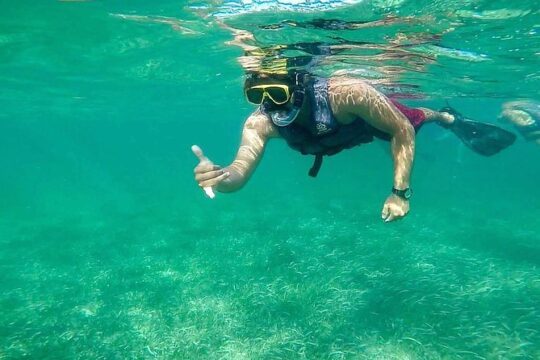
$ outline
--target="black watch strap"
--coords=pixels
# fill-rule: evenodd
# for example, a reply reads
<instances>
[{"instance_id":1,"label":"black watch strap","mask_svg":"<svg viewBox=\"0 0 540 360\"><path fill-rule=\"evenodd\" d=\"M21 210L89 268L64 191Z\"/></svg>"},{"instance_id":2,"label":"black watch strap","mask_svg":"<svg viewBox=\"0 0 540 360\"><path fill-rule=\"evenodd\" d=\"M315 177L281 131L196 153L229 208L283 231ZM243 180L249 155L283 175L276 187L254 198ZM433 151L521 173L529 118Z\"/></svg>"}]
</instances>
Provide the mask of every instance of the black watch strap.
<instances>
[{"instance_id":1,"label":"black watch strap","mask_svg":"<svg viewBox=\"0 0 540 360\"><path fill-rule=\"evenodd\" d=\"M412 190L409 188L403 189L401 190L394 187L392 189L392 193L405 200L409 200L411 198L412 194Z\"/></svg>"}]
</instances>

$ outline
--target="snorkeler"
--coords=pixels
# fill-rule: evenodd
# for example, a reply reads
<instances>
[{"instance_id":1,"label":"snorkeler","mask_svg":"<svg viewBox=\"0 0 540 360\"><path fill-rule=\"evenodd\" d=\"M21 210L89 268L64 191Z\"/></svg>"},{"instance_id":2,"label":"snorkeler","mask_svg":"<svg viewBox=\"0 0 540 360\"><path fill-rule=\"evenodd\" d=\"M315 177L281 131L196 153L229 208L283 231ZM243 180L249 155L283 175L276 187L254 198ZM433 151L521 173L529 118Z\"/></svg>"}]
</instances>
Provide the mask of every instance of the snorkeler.
<instances>
[{"instance_id":1,"label":"snorkeler","mask_svg":"<svg viewBox=\"0 0 540 360\"><path fill-rule=\"evenodd\" d=\"M403 218L409 211L409 200L412 194L410 181L415 149L415 134L423 124L433 121L454 132L465 144L478 153L488 156L496 153L512 144L516 135L497 127L469 120L451 108L446 108L439 112L424 108L410 108L391 99L361 80L348 77L319 78L300 71L290 71L285 74L248 73L244 85L244 93L249 102L258 105L257 110L250 115L244 124L240 146L234 161L224 169L207 159L199 147L195 145L191 149L200 161L194 170L195 179L201 188L211 197L214 190L225 193L237 191L246 184L261 159L267 143L271 138L284 138L290 147L304 154L315 155L315 161L308 174L315 177L321 167L323 156L336 154L345 149L372 142L376 138L389 141L394 162L393 187L383 206L382 217L385 222Z\"/></svg>"},{"instance_id":2,"label":"snorkeler","mask_svg":"<svg viewBox=\"0 0 540 360\"><path fill-rule=\"evenodd\" d=\"M523 100L521 101L514 101L503 104L502 111L499 118L509 122L518 130L525 140L534 142L540 146L540 103L529 100Z\"/></svg>"}]
</instances>

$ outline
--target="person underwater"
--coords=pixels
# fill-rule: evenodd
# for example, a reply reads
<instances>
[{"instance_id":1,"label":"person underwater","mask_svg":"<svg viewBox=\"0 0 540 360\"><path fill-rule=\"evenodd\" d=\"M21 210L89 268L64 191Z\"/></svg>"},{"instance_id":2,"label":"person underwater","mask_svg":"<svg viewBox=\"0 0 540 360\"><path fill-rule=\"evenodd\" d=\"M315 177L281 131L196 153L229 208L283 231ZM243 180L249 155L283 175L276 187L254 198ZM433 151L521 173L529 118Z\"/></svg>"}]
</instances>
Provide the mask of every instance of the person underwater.
<instances>
[{"instance_id":1,"label":"person underwater","mask_svg":"<svg viewBox=\"0 0 540 360\"><path fill-rule=\"evenodd\" d=\"M237 191L247 183L260 161L270 139L283 138L292 149L306 155L314 155L315 161L309 172L309 176L317 176L325 156L334 155L346 149L369 143L377 139L389 141L394 165L392 187L383 205L381 216L387 222L402 218L409 212L412 193L410 181L415 151L415 137L417 132L425 123L435 122L454 133L472 150L484 156L491 156L511 145L515 141L516 135L496 126L467 119L450 107L436 111L426 108L411 108L391 99L362 80L345 76L336 76L328 78L317 77L301 71L291 70L284 74L248 73L244 85L244 93L249 102L259 106L244 123L240 145L235 158L229 166L223 167L216 165L206 157L198 145L191 146L199 161L194 170L196 183L209 194L213 194L213 190L224 193Z\"/></svg>"},{"instance_id":2,"label":"person underwater","mask_svg":"<svg viewBox=\"0 0 540 360\"><path fill-rule=\"evenodd\" d=\"M521 100L517 101L513 101L504 103L502 109L499 119L506 121L513 125L526 141L534 142L540 146L540 103L530 100Z\"/></svg>"}]
</instances>

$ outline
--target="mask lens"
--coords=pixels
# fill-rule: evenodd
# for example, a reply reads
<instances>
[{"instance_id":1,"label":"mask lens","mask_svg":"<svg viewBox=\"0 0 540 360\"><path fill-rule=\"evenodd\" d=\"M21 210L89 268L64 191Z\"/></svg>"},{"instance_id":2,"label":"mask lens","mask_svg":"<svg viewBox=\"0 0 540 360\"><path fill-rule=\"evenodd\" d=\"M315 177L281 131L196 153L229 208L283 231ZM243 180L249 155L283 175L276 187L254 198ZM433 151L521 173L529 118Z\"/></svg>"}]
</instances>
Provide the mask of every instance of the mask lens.
<instances>
[{"instance_id":1,"label":"mask lens","mask_svg":"<svg viewBox=\"0 0 540 360\"><path fill-rule=\"evenodd\" d=\"M246 90L246 96L249 102L253 103L254 104L261 104L264 96L264 89L258 88L253 88Z\"/></svg>"},{"instance_id":2,"label":"mask lens","mask_svg":"<svg viewBox=\"0 0 540 360\"><path fill-rule=\"evenodd\" d=\"M282 104L286 103L289 99L288 93L284 88L278 87L268 87L266 90L269 96L272 100L274 102L277 104Z\"/></svg>"}]
</instances>

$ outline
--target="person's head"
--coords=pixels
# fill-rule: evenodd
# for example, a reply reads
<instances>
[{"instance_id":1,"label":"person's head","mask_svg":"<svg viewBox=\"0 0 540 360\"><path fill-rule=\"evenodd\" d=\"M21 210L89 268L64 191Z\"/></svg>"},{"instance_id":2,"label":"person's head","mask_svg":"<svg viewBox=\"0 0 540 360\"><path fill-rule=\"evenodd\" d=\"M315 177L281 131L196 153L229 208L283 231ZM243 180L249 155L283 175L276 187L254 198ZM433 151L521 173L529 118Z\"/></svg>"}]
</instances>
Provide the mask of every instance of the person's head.
<instances>
[{"instance_id":1,"label":"person's head","mask_svg":"<svg viewBox=\"0 0 540 360\"><path fill-rule=\"evenodd\" d=\"M304 99L304 75L295 71L291 71L286 74L248 74L244 84L244 92L248 101L254 104L260 105L263 112L268 113L275 125L280 126L287 126L295 120L302 107Z\"/></svg>"},{"instance_id":2,"label":"person's head","mask_svg":"<svg viewBox=\"0 0 540 360\"><path fill-rule=\"evenodd\" d=\"M249 102L260 106L264 101L269 100L275 105L278 106L284 105L288 103L294 90L295 82L294 74L291 74L247 73L244 83L244 94Z\"/></svg>"}]
</instances>

